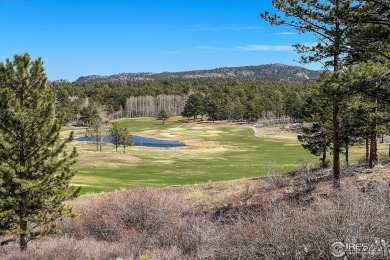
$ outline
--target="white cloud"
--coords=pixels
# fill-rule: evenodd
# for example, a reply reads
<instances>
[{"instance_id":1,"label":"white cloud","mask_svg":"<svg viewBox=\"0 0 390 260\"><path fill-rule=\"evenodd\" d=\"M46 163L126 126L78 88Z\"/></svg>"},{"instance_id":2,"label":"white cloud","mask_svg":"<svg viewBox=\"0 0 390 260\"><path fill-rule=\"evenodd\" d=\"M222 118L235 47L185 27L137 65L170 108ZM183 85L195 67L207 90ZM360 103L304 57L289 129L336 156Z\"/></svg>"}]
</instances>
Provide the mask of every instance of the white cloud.
<instances>
[{"instance_id":1,"label":"white cloud","mask_svg":"<svg viewBox=\"0 0 390 260\"><path fill-rule=\"evenodd\" d=\"M294 47L292 46L280 46L274 45L276 46L270 45L248 45L246 46L240 46L236 47L237 49L245 51L290 51L294 50Z\"/></svg>"}]
</instances>

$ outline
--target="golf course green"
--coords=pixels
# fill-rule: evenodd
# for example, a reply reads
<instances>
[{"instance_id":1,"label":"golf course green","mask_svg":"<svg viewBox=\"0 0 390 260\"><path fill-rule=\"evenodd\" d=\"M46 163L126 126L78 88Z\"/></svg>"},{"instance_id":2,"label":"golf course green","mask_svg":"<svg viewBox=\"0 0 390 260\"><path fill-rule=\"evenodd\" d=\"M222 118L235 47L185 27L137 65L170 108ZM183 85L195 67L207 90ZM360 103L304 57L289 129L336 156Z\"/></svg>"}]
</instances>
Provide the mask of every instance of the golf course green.
<instances>
[{"instance_id":1,"label":"golf course green","mask_svg":"<svg viewBox=\"0 0 390 260\"><path fill-rule=\"evenodd\" d=\"M72 185L81 186L81 194L91 193L136 187L158 187L237 179L285 173L299 168L305 163L318 161L317 157L312 156L306 151L302 147L296 139L296 134L277 127L259 127L260 136L255 136L252 126L223 122L189 122L178 117L169 119L164 125L159 121L153 118L129 119L118 120L119 125L130 129L132 134L166 140L182 141L186 146L171 148L141 147L137 146L126 147L125 154L121 146L116 153L113 144L105 144L100 152L95 152L96 146L92 143L74 141L69 144L68 148L76 147L79 154L74 169L78 171L73 179ZM85 128L64 128L61 134L66 135L73 129L76 137L85 135Z\"/></svg>"}]
</instances>

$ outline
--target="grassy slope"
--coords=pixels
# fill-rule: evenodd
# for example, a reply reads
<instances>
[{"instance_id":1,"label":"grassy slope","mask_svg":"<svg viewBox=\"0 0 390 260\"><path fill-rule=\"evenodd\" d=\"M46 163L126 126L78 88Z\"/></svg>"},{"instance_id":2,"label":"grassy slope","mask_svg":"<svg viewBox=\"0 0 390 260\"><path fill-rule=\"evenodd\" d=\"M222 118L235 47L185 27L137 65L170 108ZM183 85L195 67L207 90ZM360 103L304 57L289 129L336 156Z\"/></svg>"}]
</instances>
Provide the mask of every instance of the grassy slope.
<instances>
[{"instance_id":1,"label":"grassy slope","mask_svg":"<svg viewBox=\"0 0 390 260\"><path fill-rule=\"evenodd\" d=\"M80 153L79 161L75 167L78 171L73 181L74 185L82 185L82 193L106 191L130 187L157 186L190 184L211 181L217 181L259 176L266 174L283 173L297 168L305 161L317 160L301 148L293 133L282 133L260 128L261 138L254 137L251 127L226 124L198 123L185 124L177 118L171 119L164 125L152 118L147 119L129 119L117 121L122 125L130 129L132 133L147 137L154 137L162 139L182 141L189 146L178 148L158 148L136 147L127 148L126 155L115 153L113 146L107 144L103 149L103 153L99 154L94 152L95 146L91 144L73 142ZM76 136L82 136L84 130L76 130Z\"/></svg>"}]
</instances>

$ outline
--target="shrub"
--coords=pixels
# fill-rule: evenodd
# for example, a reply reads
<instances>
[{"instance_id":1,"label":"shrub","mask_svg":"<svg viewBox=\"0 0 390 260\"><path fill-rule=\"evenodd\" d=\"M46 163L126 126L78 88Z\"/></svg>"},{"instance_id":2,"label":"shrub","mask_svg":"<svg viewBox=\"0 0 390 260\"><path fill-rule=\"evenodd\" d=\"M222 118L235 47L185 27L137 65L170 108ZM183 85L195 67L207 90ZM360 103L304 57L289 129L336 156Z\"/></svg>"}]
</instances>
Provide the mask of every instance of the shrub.
<instances>
[{"instance_id":1,"label":"shrub","mask_svg":"<svg viewBox=\"0 0 390 260\"><path fill-rule=\"evenodd\" d=\"M189 256L204 252L205 244L209 244L212 228L206 223L207 219L201 217L197 217L189 211L189 206L171 193L159 190L147 189L136 189L124 191L90 196L87 196L76 205L76 211L80 216L75 219L66 219L60 224L66 235L81 239L85 237L93 238L99 241L106 241L113 242L128 241L136 250L139 256L146 250L151 248L162 250L165 248L173 254L173 252Z\"/></svg>"},{"instance_id":2,"label":"shrub","mask_svg":"<svg viewBox=\"0 0 390 260\"><path fill-rule=\"evenodd\" d=\"M278 175L274 175L272 176L268 176L263 178L266 183L269 183L271 187L270 189L278 189L286 187L289 183L289 180L285 177L287 176Z\"/></svg>"},{"instance_id":3,"label":"shrub","mask_svg":"<svg viewBox=\"0 0 390 260\"><path fill-rule=\"evenodd\" d=\"M363 193L355 187L346 187L342 192L331 194L330 198L322 198L308 206L303 207L299 205L290 204L285 201L279 202L268 218L252 216L251 221L239 221L221 231L214 247L216 259L294 259L298 258L309 259L331 258L330 245L336 241L346 241L350 239L359 238L373 241L375 237L390 237L390 225L389 191L387 187L381 186L367 194Z\"/></svg>"},{"instance_id":4,"label":"shrub","mask_svg":"<svg viewBox=\"0 0 390 260\"><path fill-rule=\"evenodd\" d=\"M63 230L69 235L79 238L87 236L92 237L98 240L115 241L119 240L127 234L137 234L141 235L145 233L149 235L157 232L165 223L170 222L178 217L186 211L188 206L173 195L169 193L150 189L137 189L89 196L87 196L76 205L76 212L80 215L76 220L68 219L62 223Z\"/></svg>"},{"instance_id":5,"label":"shrub","mask_svg":"<svg viewBox=\"0 0 390 260\"><path fill-rule=\"evenodd\" d=\"M125 243L111 243L103 241L96 241L92 239L87 239L77 240L69 238L51 238L43 241L31 242L30 246L25 252L21 252L18 250L13 251L5 255L0 254L0 258L6 260L34 260L38 259L41 260L74 260L97 259L136 259L130 248Z\"/></svg>"}]
</instances>

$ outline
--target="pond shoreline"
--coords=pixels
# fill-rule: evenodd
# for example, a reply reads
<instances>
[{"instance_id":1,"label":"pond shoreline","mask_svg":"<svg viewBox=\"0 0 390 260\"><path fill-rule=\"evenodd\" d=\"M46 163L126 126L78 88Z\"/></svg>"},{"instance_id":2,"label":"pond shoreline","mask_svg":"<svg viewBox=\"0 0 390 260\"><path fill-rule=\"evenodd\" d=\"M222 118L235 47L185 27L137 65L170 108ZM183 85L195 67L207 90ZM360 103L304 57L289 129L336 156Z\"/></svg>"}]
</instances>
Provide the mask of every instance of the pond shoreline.
<instances>
[{"instance_id":1,"label":"pond shoreline","mask_svg":"<svg viewBox=\"0 0 390 260\"><path fill-rule=\"evenodd\" d=\"M177 147L182 147L187 146L183 143L178 141L162 140L154 138L145 137L133 135L132 134L132 138L135 146L150 147L168 148ZM93 138L89 139L86 137L78 137L74 139L79 142L92 142L96 141ZM103 142L108 143L112 143L111 141L111 137L107 137L103 138Z\"/></svg>"}]
</instances>

